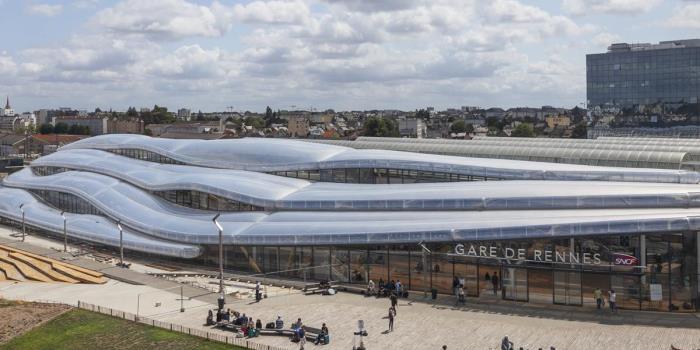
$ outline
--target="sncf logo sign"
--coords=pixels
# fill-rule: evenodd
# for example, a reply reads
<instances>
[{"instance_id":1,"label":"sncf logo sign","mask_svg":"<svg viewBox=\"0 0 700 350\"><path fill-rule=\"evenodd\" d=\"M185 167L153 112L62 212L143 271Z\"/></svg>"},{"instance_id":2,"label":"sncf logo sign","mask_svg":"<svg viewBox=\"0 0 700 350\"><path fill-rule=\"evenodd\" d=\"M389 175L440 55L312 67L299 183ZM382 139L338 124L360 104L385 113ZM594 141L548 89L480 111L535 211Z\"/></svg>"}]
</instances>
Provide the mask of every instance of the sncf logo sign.
<instances>
[{"instance_id":1,"label":"sncf logo sign","mask_svg":"<svg viewBox=\"0 0 700 350\"><path fill-rule=\"evenodd\" d=\"M626 254L618 253L613 253L613 261L615 265L619 265L630 266L638 265L639 260L634 256Z\"/></svg>"}]
</instances>

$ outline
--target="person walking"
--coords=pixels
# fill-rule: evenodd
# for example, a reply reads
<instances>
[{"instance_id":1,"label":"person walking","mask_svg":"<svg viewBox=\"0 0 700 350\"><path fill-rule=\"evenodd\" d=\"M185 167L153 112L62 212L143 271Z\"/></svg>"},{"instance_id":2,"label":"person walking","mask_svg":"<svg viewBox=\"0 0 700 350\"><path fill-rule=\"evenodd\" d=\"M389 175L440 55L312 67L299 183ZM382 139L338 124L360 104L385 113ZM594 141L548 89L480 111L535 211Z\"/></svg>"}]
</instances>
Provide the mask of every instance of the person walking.
<instances>
[{"instance_id":1,"label":"person walking","mask_svg":"<svg viewBox=\"0 0 700 350\"><path fill-rule=\"evenodd\" d=\"M601 310L602 304L603 304L603 300L602 291L599 289L601 288L596 288L594 291L593 295L596 302L597 308L597 310Z\"/></svg>"},{"instance_id":2,"label":"person walking","mask_svg":"<svg viewBox=\"0 0 700 350\"><path fill-rule=\"evenodd\" d=\"M394 325L395 309L390 307L389 310L388 314L389 324L389 330L390 332L393 331Z\"/></svg>"},{"instance_id":3,"label":"person walking","mask_svg":"<svg viewBox=\"0 0 700 350\"><path fill-rule=\"evenodd\" d=\"M616 302L616 294L614 290L610 290L609 293L609 299L610 309L612 313L617 313Z\"/></svg>"},{"instance_id":4,"label":"person walking","mask_svg":"<svg viewBox=\"0 0 700 350\"><path fill-rule=\"evenodd\" d=\"M496 273L495 271L491 277L491 281L493 289L493 294L496 295L497 295L498 286L499 284L499 279L497 271Z\"/></svg>"},{"instance_id":5,"label":"person walking","mask_svg":"<svg viewBox=\"0 0 700 350\"><path fill-rule=\"evenodd\" d=\"M456 297L458 295L459 279L457 276L454 276L452 285L453 289L453 292Z\"/></svg>"},{"instance_id":6,"label":"person walking","mask_svg":"<svg viewBox=\"0 0 700 350\"><path fill-rule=\"evenodd\" d=\"M398 300L398 299L395 293L392 292L393 293L390 296L391 306L395 311L397 306Z\"/></svg>"}]
</instances>

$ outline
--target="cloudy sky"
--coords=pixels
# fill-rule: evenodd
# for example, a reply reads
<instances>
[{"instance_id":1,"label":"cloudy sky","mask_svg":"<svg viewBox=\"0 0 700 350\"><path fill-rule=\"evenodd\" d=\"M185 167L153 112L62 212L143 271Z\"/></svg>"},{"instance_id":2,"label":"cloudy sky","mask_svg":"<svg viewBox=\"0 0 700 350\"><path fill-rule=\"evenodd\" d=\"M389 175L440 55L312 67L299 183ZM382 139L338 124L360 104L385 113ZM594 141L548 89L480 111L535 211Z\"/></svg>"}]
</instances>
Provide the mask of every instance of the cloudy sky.
<instances>
[{"instance_id":1,"label":"cloudy sky","mask_svg":"<svg viewBox=\"0 0 700 350\"><path fill-rule=\"evenodd\" d=\"M429 106L441 108L465 105L510 107L551 105L572 107L585 101L585 53L603 52L611 42L645 42L700 37L700 1L626 0L288 0L259 1L207 0L63 0L0 0L0 95L9 95L17 111L66 106L83 109L140 107L158 104L174 109L182 107L206 111L233 109L260 111L267 105L277 108L357 109L394 108L409 110Z\"/></svg>"}]
</instances>

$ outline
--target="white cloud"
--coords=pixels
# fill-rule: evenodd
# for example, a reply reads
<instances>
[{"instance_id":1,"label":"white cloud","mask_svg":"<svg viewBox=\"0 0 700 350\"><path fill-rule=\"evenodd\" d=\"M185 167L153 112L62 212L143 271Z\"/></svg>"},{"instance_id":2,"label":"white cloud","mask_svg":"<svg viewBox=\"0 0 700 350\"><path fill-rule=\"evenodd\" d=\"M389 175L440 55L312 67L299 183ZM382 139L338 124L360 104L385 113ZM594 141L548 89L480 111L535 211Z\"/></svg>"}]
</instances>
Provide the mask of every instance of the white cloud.
<instances>
[{"instance_id":1,"label":"white cloud","mask_svg":"<svg viewBox=\"0 0 700 350\"><path fill-rule=\"evenodd\" d=\"M365 12L384 11L391 11L407 9L415 6L420 1L414 0L323 0L328 3L341 5L353 11Z\"/></svg>"},{"instance_id":2,"label":"white cloud","mask_svg":"<svg viewBox=\"0 0 700 350\"><path fill-rule=\"evenodd\" d=\"M551 47L550 39L560 48L570 42L590 44L593 39L604 40L604 33L590 25L518 0L409 0L405 1L333 0L258 0L229 6L212 0L123 0L98 11L90 21L91 26L65 43L23 50L14 58L8 54L16 80L23 79L43 94L59 97L87 95L80 103L108 103L112 106L146 104L190 104L194 108L211 109L231 105L257 106L275 103L283 109L285 105L318 104L336 108L411 108L430 103L437 105L453 102L487 104L473 100L496 101L493 105L533 101L534 97L553 100L540 104L560 104L559 97L580 101L576 95L583 90L582 69L562 58L531 60L530 55L536 56ZM0 73L4 61L0 54ZM534 46L537 53L528 52Z\"/></svg>"},{"instance_id":3,"label":"white cloud","mask_svg":"<svg viewBox=\"0 0 700 350\"><path fill-rule=\"evenodd\" d=\"M672 27L695 29L700 29L700 3L688 3L676 8L676 9L671 17L666 21L666 25Z\"/></svg>"},{"instance_id":4,"label":"white cloud","mask_svg":"<svg viewBox=\"0 0 700 350\"><path fill-rule=\"evenodd\" d=\"M119 34L136 34L143 35L155 40L181 39L189 36L218 37L226 33L231 27L231 12L229 8L215 1L209 6L198 5L184 0L151 0L147 1L135 0L126 0L97 13L92 22L100 27Z\"/></svg>"},{"instance_id":5,"label":"white cloud","mask_svg":"<svg viewBox=\"0 0 700 350\"><path fill-rule=\"evenodd\" d=\"M28 6L27 10L30 14L47 16L52 17L60 14L63 8L61 4L57 4L53 5L49 4L35 4Z\"/></svg>"},{"instance_id":6,"label":"white cloud","mask_svg":"<svg viewBox=\"0 0 700 350\"><path fill-rule=\"evenodd\" d=\"M562 5L563 10L570 14L579 16L582 15L598 13L604 13L613 15L628 14L636 14L645 13L650 11L662 2L661 0L563 0Z\"/></svg>"},{"instance_id":7,"label":"white cloud","mask_svg":"<svg viewBox=\"0 0 700 350\"><path fill-rule=\"evenodd\" d=\"M11 75L15 74L17 69L17 65L12 57L4 54L0 54L0 75Z\"/></svg>"},{"instance_id":8,"label":"white cloud","mask_svg":"<svg viewBox=\"0 0 700 350\"><path fill-rule=\"evenodd\" d=\"M607 32L601 32L593 37L592 41L595 46L599 48L606 48L613 43L621 42L621 36Z\"/></svg>"},{"instance_id":9,"label":"white cloud","mask_svg":"<svg viewBox=\"0 0 700 350\"><path fill-rule=\"evenodd\" d=\"M277 24L301 24L307 21L310 15L310 10L306 3L296 0L294 1L254 1L244 5L238 4L233 7L233 14L235 19L242 22Z\"/></svg>"}]
</instances>

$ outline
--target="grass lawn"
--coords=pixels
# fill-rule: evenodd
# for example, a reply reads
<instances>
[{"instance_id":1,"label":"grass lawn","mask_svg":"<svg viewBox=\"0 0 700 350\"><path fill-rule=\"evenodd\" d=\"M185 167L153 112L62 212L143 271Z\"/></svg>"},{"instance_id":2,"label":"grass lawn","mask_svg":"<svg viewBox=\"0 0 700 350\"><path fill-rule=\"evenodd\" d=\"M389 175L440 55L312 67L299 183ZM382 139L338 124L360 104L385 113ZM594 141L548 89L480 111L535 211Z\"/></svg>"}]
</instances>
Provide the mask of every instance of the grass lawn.
<instances>
[{"instance_id":1,"label":"grass lawn","mask_svg":"<svg viewBox=\"0 0 700 350\"><path fill-rule=\"evenodd\" d=\"M34 329L0 346L1 350L9 349L18 350L39 350L43 349L52 350L123 349L146 350L155 349L162 350L166 349L171 350L203 349L214 350L243 350L239 347L220 343L159 328L124 320L101 314L79 309L73 309Z\"/></svg>"}]
</instances>

